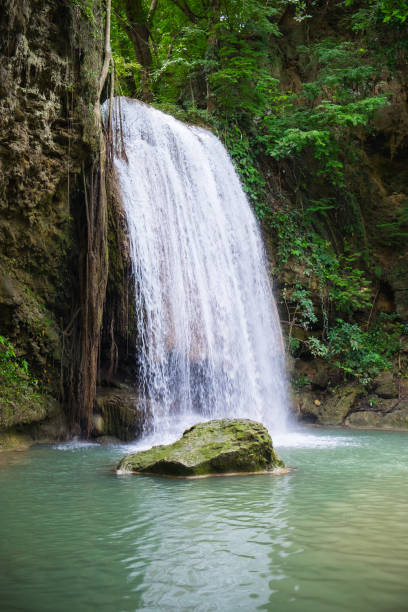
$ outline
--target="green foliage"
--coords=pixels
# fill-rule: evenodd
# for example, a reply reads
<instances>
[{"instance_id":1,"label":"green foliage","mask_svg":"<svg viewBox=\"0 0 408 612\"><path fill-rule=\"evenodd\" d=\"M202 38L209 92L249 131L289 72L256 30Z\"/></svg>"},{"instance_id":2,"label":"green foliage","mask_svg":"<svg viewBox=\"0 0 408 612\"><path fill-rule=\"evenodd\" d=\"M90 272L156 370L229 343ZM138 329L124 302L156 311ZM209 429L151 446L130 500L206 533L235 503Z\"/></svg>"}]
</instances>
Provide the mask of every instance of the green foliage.
<instances>
[{"instance_id":1,"label":"green foliage","mask_svg":"<svg viewBox=\"0 0 408 612\"><path fill-rule=\"evenodd\" d=\"M13 385L25 391L28 389L33 394L38 385L38 380L34 379L30 374L28 364L26 360L18 358L16 355L14 347L8 339L0 335L0 384L5 385Z\"/></svg>"},{"instance_id":2,"label":"green foliage","mask_svg":"<svg viewBox=\"0 0 408 612\"><path fill-rule=\"evenodd\" d=\"M152 65L147 67L151 73L151 83L156 102L179 103L183 105L214 106L219 114L246 115L264 111L268 103L269 94L276 81L269 73L269 38L280 34L274 18L279 9L258 0L230 0L206 5L195 0L183 3L165 0L158 3L153 14L148 17L150 3L135 1L140 7L140 13L145 15L146 25L150 33L149 38L144 44L151 48ZM128 35L132 29L123 0L114 0L112 19L112 47L116 62L135 68L135 78L134 93L138 93L139 74L135 63L137 52L129 42ZM127 80L128 74L119 71L118 89L125 91L129 84Z\"/></svg>"},{"instance_id":3,"label":"green foliage","mask_svg":"<svg viewBox=\"0 0 408 612\"><path fill-rule=\"evenodd\" d=\"M365 384L369 383L371 379L377 375L380 370L388 369L391 365L390 361L384 356L384 348L379 340L378 335L374 332L365 332L357 325L338 320L337 325L330 330L328 334L328 339L329 345L328 352L328 356L339 369L348 374L359 379L361 383Z\"/></svg>"},{"instance_id":4,"label":"green foliage","mask_svg":"<svg viewBox=\"0 0 408 612\"><path fill-rule=\"evenodd\" d=\"M328 38L297 49L305 74L313 75L312 79L306 77L298 91L285 91L273 71L274 57L272 50L281 35L277 22L284 9L293 7L297 21L311 18L310 12L318 9L318 2L299 0L278 0L266 3L255 0L225 0L215 3L203 3L196 0L180 3L173 0L161 0L152 15L148 18L150 3L137 0L151 37L145 43L151 49L150 84L155 102L168 107L207 112L206 122L232 134L224 139L237 165L247 190L254 202L260 201L257 156L260 151L277 160L288 158L297 159L309 150L318 162L319 173L326 175L333 184L342 186L344 158L353 142L353 132L362 127L368 128L376 111L387 103L386 93L378 85L379 67L372 63L370 53L357 42ZM128 35L131 29L123 0L114 0L112 23L112 44L116 65L118 93L142 95L140 75L143 68L138 61ZM236 136L238 129L252 155L239 150ZM258 205L257 210L261 217L265 214Z\"/></svg>"},{"instance_id":5,"label":"green foliage","mask_svg":"<svg viewBox=\"0 0 408 612\"><path fill-rule=\"evenodd\" d=\"M306 376L302 375L298 376L296 376L291 379L291 384L294 390L298 392L307 388L311 386L311 382L310 381Z\"/></svg>"},{"instance_id":6,"label":"green foliage","mask_svg":"<svg viewBox=\"0 0 408 612\"><path fill-rule=\"evenodd\" d=\"M275 228L278 239L278 262L283 271L287 265L295 270L297 261L302 264L295 284L283 286L282 299L288 315L288 348L293 355L299 355L306 350L314 356L328 361L333 366L341 370L345 376L357 378L362 384L368 384L378 372L391 366L391 358L399 350L399 339L404 330L402 324L392 318L382 315L370 330L365 330L353 321L358 312L367 311L371 305L373 293L365 272L357 266L362 254L346 247L343 253L336 253L330 243L314 232L309 221L316 214L325 214L332 209L333 203L325 200L314 202L307 215L293 209L275 211L271 221ZM309 332L304 340L292 336L294 327L300 327ZM316 293L316 280L320 300L315 304L312 298ZM322 330L319 335L310 335L310 331L316 328Z\"/></svg>"},{"instance_id":7,"label":"green foliage","mask_svg":"<svg viewBox=\"0 0 408 612\"><path fill-rule=\"evenodd\" d=\"M279 210L274 213L270 221L276 232L277 238L278 265L281 269L291 260L301 262L302 268L301 282L291 289L284 289L283 298L297 307L297 318L305 329L317 321L310 299L312 280L317 279L319 285L320 301L320 317L325 328L332 312L343 315L350 315L354 312L367 308L371 302L371 284L367 279L363 270L359 269L356 264L361 257L361 253L349 250L346 243L345 251L339 254L335 252L331 243L316 233L308 222L308 215L303 215L300 211L292 210ZM322 214L331 209L332 205L319 201L308 210L308 214Z\"/></svg>"},{"instance_id":8,"label":"green foliage","mask_svg":"<svg viewBox=\"0 0 408 612\"><path fill-rule=\"evenodd\" d=\"M86 18L95 28L98 24L94 14L94 7L95 3L94 0L70 0L74 8L82 13Z\"/></svg>"},{"instance_id":9,"label":"green foliage","mask_svg":"<svg viewBox=\"0 0 408 612\"><path fill-rule=\"evenodd\" d=\"M377 227L381 229L381 233L383 241L390 246L402 246L406 244L408 240L408 202L405 202L401 208L397 212L394 220L387 222L378 224Z\"/></svg>"},{"instance_id":10,"label":"green foliage","mask_svg":"<svg viewBox=\"0 0 408 612\"><path fill-rule=\"evenodd\" d=\"M364 330L355 323L350 323L338 318L335 324L329 331L325 342L315 337L310 337L307 341L307 345L312 355L328 360L331 364L341 370L344 374L358 379L362 384L367 385L382 370L389 369L392 364L391 359L398 351L400 347L400 338L404 331L403 323L397 321L393 316L382 314L370 330Z\"/></svg>"},{"instance_id":11,"label":"green foliage","mask_svg":"<svg viewBox=\"0 0 408 612\"><path fill-rule=\"evenodd\" d=\"M223 141L234 162L242 181L243 188L253 205L258 218L263 220L268 214L268 207L265 201L265 179L262 174L257 159L257 150L254 146L252 138L245 132L240 129L237 124L229 125L225 123L216 123L218 135Z\"/></svg>"},{"instance_id":12,"label":"green foliage","mask_svg":"<svg viewBox=\"0 0 408 612\"><path fill-rule=\"evenodd\" d=\"M292 288L284 287L282 291L282 298L286 304L291 303L294 305L293 312L290 317L292 323L300 324L304 329L308 329L313 324L317 322L317 318L312 300L310 291L298 283ZM297 348L295 344L291 343L293 348Z\"/></svg>"},{"instance_id":13,"label":"green foliage","mask_svg":"<svg viewBox=\"0 0 408 612\"><path fill-rule=\"evenodd\" d=\"M334 206L331 200L312 201L312 206L303 210L283 209L275 211L270 221L276 230L279 267L297 270L297 261L300 265L296 284L286 284L281 292L288 318L288 349L295 356L307 351L315 357L327 360L332 366L342 371L346 377L356 378L363 384L368 384L379 371L391 367L391 359L399 349L399 339L406 329L396 317L381 315L368 330L354 322L358 314L370 309L373 298L372 288L364 270L358 266L363 260L362 254L346 243L343 253L336 253L331 243L324 239L313 230L314 215L327 215ZM309 332L303 340L292 336L294 327L300 327ZM310 330L323 330L317 335L310 335ZM320 295L320 301L313 303L316 293Z\"/></svg>"},{"instance_id":14,"label":"green foliage","mask_svg":"<svg viewBox=\"0 0 408 612\"><path fill-rule=\"evenodd\" d=\"M391 73L401 70L406 70L406 60L408 52L408 38L406 34L406 21L408 14L408 3L404 0L367 0L351 14L351 22L352 30L360 35L362 46L369 49L373 58L382 66L387 68ZM347 0L345 5L357 5L353 0Z\"/></svg>"},{"instance_id":15,"label":"green foliage","mask_svg":"<svg viewBox=\"0 0 408 612\"><path fill-rule=\"evenodd\" d=\"M296 157L306 149L311 150L320 165L320 173L326 174L335 185L341 185L343 181L343 164L341 150L354 129L361 126L368 126L376 111L388 103L385 93L374 94L374 84L377 77L377 69L368 63L366 51L354 43L328 38L313 45L298 47L299 54L309 61L308 67L312 70L317 65L317 79L304 83L301 90L295 94L289 92L281 98L280 103L262 119L263 140L267 153L276 159L288 157Z\"/></svg>"},{"instance_id":16,"label":"green foliage","mask_svg":"<svg viewBox=\"0 0 408 612\"><path fill-rule=\"evenodd\" d=\"M364 11L366 20L369 21L369 16L373 14L381 17L384 23L394 22L399 23L404 23L408 17L408 4L406 0L368 0L368 9L361 9L358 12ZM345 3L347 7L354 3L354 0L346 0Z\"/></svg>"}]
</instances>

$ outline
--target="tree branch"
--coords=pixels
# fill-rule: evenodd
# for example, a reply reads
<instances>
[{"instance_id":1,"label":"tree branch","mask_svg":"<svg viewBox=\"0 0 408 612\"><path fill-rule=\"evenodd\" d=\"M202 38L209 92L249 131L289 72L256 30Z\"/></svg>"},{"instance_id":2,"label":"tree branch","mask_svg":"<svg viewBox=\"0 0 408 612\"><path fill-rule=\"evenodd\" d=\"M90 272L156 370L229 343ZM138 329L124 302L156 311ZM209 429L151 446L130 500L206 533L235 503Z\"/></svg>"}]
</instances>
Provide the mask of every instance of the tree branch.
<instances>
[{"instance_id":1,"label":"tree branch","mask_svg":"<svg viewBox=\"0 0 408 612\"><path fill-rule=\"evenodd\" d=\"M152 20L158 4L158 0L152 0L148 13L147 18L147 22L150 26Z\"/></svg>"},{"instance_id":2,"label":"tree branch","mask_svg":"<svg viewBox=\"0 0 408 612\"><path fill-rule=\"evenodd\" d=\"M111 12L111 0L107 0L106 17L105 42L105 54L104 61L99 81L98 96L98 104L106 80L112 55L110 40L110 34Z\"/></svg>"},{"instance_id":3,"label":"tree branch","mask_svg":"<svg viewBox=\"0 0 408 612\"><path fill-rule=\"evenodd\" d=\"M197 23L200 18L199 16L193 13L185 0L182 3L177 0L172 0L175 5L189 18L192 23L197 24Z\"/></svg>"}]
</instances>

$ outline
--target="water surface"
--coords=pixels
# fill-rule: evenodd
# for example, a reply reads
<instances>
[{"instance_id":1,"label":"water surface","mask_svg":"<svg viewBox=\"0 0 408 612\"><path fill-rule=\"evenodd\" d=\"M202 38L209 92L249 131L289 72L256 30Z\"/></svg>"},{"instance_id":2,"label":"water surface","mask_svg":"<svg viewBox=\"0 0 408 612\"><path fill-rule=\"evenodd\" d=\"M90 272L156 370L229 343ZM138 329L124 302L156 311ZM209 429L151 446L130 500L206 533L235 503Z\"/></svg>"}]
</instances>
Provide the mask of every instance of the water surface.
<instances>
[{"instance_id":1,"label":"water surface","mask_svg":"<svg viewBox=\"0 0 408 612\"><path fill-rule=\"evenodd\" d=\"M284 460L297 468L288 475L217 478L184 481L149 477L116 476L112 469L127 447L106 448L81 444L39 447L24 453L3 453L0 457L0 584L1 610L13 611L125 611L140 610L221 611L250 610L316 612L344 611L402 611L408 609L408 435L395 432L354 432L311 430L305 434L287 435L275 443Z\"/></svg>"}]
</instances>

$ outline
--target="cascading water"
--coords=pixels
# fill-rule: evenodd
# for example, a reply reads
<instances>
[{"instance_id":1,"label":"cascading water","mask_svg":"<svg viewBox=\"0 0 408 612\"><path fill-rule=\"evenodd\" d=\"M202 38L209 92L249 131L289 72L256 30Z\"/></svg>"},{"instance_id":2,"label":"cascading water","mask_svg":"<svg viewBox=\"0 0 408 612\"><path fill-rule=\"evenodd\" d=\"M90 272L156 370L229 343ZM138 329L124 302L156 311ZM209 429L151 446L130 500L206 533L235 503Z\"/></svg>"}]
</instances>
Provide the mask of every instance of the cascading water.
<instances>
[{"instance_id":1,"label":"cascading water","mask_svg":"<svg viewBox=\"0 0 408 612\"><path fill-rule=\"evenodd\" d=\"M115 129L120 130L126 156L117 155L114 160L127 219L135 285L137 322L140 341L140 376L143 393L153 412L153 427L158 440L170 431L178 434L189 424L208 418L245 417L261 421L273 431L285 429L287 406L283 348L277 313L266 270L266 262L259 229L227 152L215 136L204 129L184 124L157 110L133 100L120 98L121 113L115 112Z\"/></svg>"}]
</instances>

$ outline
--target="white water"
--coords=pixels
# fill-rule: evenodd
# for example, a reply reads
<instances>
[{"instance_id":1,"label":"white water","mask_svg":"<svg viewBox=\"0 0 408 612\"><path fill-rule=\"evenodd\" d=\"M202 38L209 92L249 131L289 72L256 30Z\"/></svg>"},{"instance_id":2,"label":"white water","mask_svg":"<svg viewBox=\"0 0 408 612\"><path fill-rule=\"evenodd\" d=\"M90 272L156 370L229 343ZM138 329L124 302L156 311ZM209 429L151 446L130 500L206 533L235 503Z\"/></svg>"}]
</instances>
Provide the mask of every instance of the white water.
<instances>
[{"instance_id":1,"label":"white water","mask_svg":"<svg viewBox=\"0 0 408 612\"><path fill-rule=\"evenodd\" d=\"M204 419L226 417L246 417L263 422L273 432L286 430L287 404L283 346L277 313L267 273L267 266L259 229L228 154L219 140L211 133L201 128L186 125L159 111L133 100L121 98L123 142L127 160L119 155L114 160L127 219L135 283L137 322L140 341L140 385L153 414L153 441L170 441L190 424ZM114 125L119 129L117 100Z\"/></svg>"}]
</instances>

